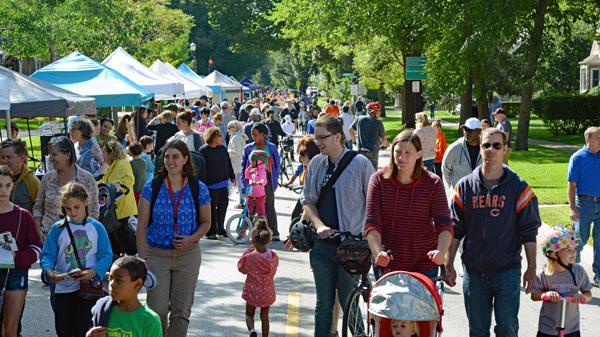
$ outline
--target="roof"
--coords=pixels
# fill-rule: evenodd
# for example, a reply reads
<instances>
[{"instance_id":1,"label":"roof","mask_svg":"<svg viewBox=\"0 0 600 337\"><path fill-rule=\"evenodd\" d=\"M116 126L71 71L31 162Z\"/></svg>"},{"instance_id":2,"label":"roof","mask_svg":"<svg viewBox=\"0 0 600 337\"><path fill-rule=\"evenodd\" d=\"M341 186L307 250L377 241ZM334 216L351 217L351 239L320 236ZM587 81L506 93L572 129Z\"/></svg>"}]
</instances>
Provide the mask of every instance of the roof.
<instances>
[{"instance_id":1,"label":"roof","mask_svg":"<svg viewBox=\"0 0 600 337\"><path fill-rule=\"evenodd\" d=\"M154 94L130 80L126 77L115 70L104 65L87 56L76 51L40 69L30 76L34 78L57 86L81 95L88 96L96 98L96 107L136 106L144 104L144 102L153 98Z\"/></svg>"},{"instance_id":2,"label":"roof","mask_svg":"<svg viewBox=\"0 0 600 337\"><path fill-rule=\"evenodd\" d=\"M238 90L242 89L242 85L238 82L233 80L232 79L216 70L203 78L202 83L208 86L219 86L226 90Z\"/></svg>"},{"instance_id":3,"label":"roof","mask_svg":"<svg viewBox=\"0 0 600 337\"><path fill-rule=\"evenodd\" d=\"M194 81L182 74L169 63L164 63L158 59L151 65L150 69L154 72L161 75L166 78L183 83L186 98L197 98L203 95L213 95L209 88L199 83L199 81Z\"/></svg>"},{"instance_id":4,"label":"roof","mask_svg":"<svg viewBox=\"0 0 600 337\"><path fill-rule=\"evenodd\" d=\"M181 96L184 92L184 87L182 83L168 79L152 71L125 51L122 47L119 47L101 63L117 71L135 83L154 93L156 99L160 100L167 99L171 99L175 96Z\"/></svg>"},{"instance_id":5,"label":"roof","mask_svg":"<svg viewBox=\"0 0 600 337\"><path fill-rule=\"evenodd\" d=\"M594 40L590 51L590 55L583 60L583 61L579 62L580 65L600 65L600 45L598 41Z\"/></svg>"},{"instance_id":6,"label":"roof","mask_svg":"<svg viewBox=\"0 0 600 337\"><path fill-rule=\"evenodd\" d=\"M3 83L4 95L0 88L0 102L4 102L4 107L0 109L0 116L4 117L7 103L10 103L10 111L11 117L21 118L32 117L59 117L84 114L91 115L96 115L96 104L94 98L81 96L74 93L46 83L42 82L0 66L0 77Z\"/></svg>"}]
</instances>

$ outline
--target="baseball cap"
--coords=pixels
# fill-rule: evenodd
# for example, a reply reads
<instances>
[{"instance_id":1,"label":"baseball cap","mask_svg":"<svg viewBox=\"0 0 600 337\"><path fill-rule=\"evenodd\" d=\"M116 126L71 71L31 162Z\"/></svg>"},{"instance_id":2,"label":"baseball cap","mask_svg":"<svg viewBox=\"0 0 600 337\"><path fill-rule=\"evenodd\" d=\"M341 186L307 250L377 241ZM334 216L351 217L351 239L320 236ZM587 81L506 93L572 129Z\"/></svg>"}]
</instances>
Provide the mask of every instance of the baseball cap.
<instances>
[{"instance_id":1,"label":"baseball cap","mask_svg":"<svg viewBox=\"0 0 600 337\"><path fill-rule=\"evenodd\" d=\"M502 108L497 108L495 112L492 114L506 114L505 110Z\"/></svg>"},{"instance_id":2,"label":"baseball cap","mask_svg":"<svg viewBox=\"0 0 600 337\"><path fill-rule=\"evenodd\" d=\"M464 127L465 127L469 129L482 129L481 123L480 120L474 117L467 119L463 125L461 126Z\"/></svg>"},{"instance_id":3,"label":"baseball cap","mask_svg":"<svg viewBox=\"0 0 600 337\"><path fill-rule=\"evenodd\" d=\"M261 115L260 110L257 108L253 108L250 113L250 115Z\"/></svg>"}]
</instances>

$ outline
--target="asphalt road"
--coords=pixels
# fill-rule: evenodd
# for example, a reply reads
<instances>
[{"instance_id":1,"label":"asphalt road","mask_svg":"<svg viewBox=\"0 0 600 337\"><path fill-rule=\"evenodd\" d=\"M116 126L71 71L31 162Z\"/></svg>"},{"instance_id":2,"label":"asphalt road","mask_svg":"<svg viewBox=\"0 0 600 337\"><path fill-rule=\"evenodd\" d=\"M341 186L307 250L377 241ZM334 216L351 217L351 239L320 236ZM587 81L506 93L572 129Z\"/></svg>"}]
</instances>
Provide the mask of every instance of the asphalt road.
<instances>
[{"instance_id":1,"label":"asphalt road","mask_svg":"<svg viewBox=\"0 0 600 337\"><path fill-rule=\"evenodd\" d=\"M241 298L241 294L244 278L237 270L237 261L247 246L236 246L224 238L217 241L201 240L202 260L188 336L247 336L245 324L244 302ZM277 300L270 310L271 336L312 336L315 299L314 284L307 253L286 251L281 243L274 243L270 246L279 255L280 265L276 275ZM49 290L39 282L40 268L36 265L30 272L30 282L23 322L23 336L54 336L54 320L49 301ZM446 287L444 298L444 336L468 336L468 325L463 303L462 290L462 280L460 277L457 285L452 288ZM535 336L541 303L532 301L522 292L519 316L521 336ZM276 205L281 236L286 237L290 215L298 195L280 187L276 193ZM599 336L594 327L594 319L598 317L600 301L600 290L594 287L593 292L594 298L590 304L581 306L581 330L584 336ZM583 264L591 276L591 260L588 253L584 258ZM538 252L538 268L542 267L544 260ZM385 152L379 163L385 163L390 159ZM228 212L228 216L240 211L232 208ZM231 198L230 206L234 205L235 193ZM257 322L256 326L260 326L257 314ZM140 296L145 300L145 293Z\"/></svg>"}]
</instances>

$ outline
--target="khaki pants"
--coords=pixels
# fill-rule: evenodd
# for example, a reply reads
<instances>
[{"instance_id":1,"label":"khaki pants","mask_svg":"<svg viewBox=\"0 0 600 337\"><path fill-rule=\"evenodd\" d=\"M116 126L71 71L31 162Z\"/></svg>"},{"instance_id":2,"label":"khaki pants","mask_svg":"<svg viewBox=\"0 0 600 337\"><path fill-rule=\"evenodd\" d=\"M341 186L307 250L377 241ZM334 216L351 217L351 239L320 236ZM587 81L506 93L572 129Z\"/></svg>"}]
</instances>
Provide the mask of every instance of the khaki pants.
<instances>
[{"instance_id":1,"label":"khaki pants","mask_svg":"<svg viewBox=\"0 0 600 337\"><path fill-rule=\"evenodd\" d=\"M201 261L200 245L196 244L186 251L170 250L148 247L147 256L148 267L156 276L158 280L157 287L147 292L147 305L160 316L163 330L163 336L174 337L185 337L187 333Z\"/></svg>"}]
</instances>

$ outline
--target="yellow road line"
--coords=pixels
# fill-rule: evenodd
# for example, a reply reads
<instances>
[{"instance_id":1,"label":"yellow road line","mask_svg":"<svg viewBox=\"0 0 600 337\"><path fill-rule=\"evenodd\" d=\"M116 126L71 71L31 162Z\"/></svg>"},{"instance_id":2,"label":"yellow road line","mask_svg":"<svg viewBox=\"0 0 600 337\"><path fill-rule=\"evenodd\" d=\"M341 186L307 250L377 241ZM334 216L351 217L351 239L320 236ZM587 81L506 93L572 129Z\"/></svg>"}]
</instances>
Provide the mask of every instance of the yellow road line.
<instances>
[{"instance_id":1,"label":"yellow road line","mask_svg":"<svg viewBox=\"0 0 600 337\"><path fill-rule=\"evenodd\" d=\"M289 292L288 295L287 324L286 322L285 335L287 337L297 337L299 334L299 316L300 300L300 296L298 292Z\"/></svg>"}]
</instances>

